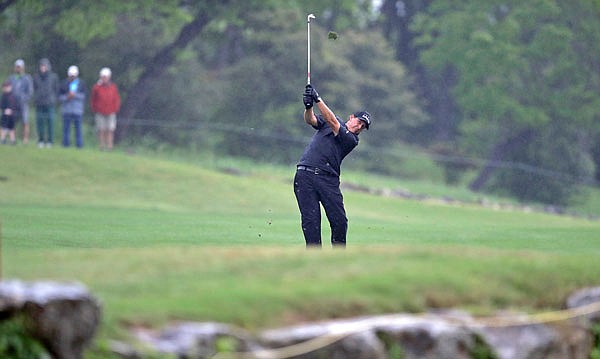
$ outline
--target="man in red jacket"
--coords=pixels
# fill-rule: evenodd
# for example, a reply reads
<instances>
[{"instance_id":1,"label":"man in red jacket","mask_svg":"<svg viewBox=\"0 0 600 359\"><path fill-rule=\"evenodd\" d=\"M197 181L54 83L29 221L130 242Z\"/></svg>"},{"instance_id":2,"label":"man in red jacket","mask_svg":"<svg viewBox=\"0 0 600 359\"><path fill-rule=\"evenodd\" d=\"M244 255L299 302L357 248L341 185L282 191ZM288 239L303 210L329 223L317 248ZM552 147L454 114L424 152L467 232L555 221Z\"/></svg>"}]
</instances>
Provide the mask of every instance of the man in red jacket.
<instances>
[{"instance_id":1,"label":"man in red jacket","mask_svg":"<svg viewBox=\"0 0 600 359\"><path fill-rule=\"evenodd\" d=\"M116 115L120 108L120 98L117 86L111 80L111 70L105 67L101 69L98 82L93 86L91 94L91 108L95 115L95 121L101 150L112 150L113 146L114 134L116 127Z\"/></svg>"}]
</instances>

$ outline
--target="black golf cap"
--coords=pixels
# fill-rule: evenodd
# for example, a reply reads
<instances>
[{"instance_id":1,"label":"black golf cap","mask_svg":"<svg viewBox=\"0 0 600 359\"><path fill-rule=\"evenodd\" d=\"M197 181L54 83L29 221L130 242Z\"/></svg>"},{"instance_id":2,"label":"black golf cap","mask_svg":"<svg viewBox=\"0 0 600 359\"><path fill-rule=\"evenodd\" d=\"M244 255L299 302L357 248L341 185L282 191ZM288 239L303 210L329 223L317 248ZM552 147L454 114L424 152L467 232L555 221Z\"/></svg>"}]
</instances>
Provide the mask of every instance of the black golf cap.
<instances>
[{"instance_id":1,"label":"black golf cap","mask_svg":"<svg viewBox=\"0 0 600 359\"><path fill-rule=\"evenodd\" d=\"M365 123L366 129L368 130L371 123L371 116L368 112L364 111L361 111L354 113L354 116Z\"/></svg>"}]
</instances>

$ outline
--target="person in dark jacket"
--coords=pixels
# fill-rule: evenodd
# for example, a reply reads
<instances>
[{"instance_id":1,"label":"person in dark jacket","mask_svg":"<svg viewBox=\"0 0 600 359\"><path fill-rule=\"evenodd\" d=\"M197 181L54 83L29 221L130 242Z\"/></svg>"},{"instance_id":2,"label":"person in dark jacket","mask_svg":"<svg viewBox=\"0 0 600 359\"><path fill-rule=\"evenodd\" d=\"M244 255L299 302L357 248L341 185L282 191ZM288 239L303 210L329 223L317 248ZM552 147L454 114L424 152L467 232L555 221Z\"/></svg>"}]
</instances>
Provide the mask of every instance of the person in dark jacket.
<instances>
[{"instance_id":1,"label":"person in dark jacket","mask_svg":"<svg viewBox=\"0 0 600 359\"><path fill-rule=\"evenodd\" d=\"M341 121L325 103L316 91L311 85L307 85L303 97L303 102L305 106L304 121L315 129L316 131L297 165L297 169L294 180L294 190L301 215L302 229L307 247L312 246L321 247L321 204L324 208L331 227L331 245L343 247L346 245L347 219L340 187L341 162L358 144L359 140L358 136L363 129L369 129L371 122L371 116L368 112L362 111L351 114L345 123ZM316 115L313 110L315 103L321 115Z\"/></svg>"},{"instance_id":2,"label":"person in dark jacket","mask_svg":"<svg viewBox=\"0 0 600 359\"><path fill-rule=\"evenodd\" d=\"M83 140L82 125L86 93L84 81L79 78L79 70L77 66L70 66L68 70L68 78L63 81L59 91L59 100L61 104L63 119L63 147L70 147L70 138L71 122L74 125L76 134L76 144L77 148L83 148Z\"/></svg>"},{"instance_id":3,"label":"person in dark jacket","mask_svg":"<svg viewBox=\"0 0 600 359\"><path fill-rule=\"evenodd\" d=\"M29 121L29 103L33 95L33 81L31 75L25 72L25 63L23 59L19 59L15 61L14 72L8 79L11 83L13 93L18 102L18 109L15 115L15 121L22 121L23 125L23 144L28 145L30 128Z\"/></svg>"},{"instance_id":4,"label":"person in dark jacket","mask_svg":"<svg viewBox=\"0 0 600 359\"><path fill-rule=\"evenodd\" d=\"M2 86L2 95L0 99L0 109L1 113L0 124L0 142L5 145L6 141L6 137L8 134L11 144L16 144L15 131L15 120L19 108L17 99L12 90L12 83L9 81L5 81Z\"/></svg>"},{"instance_id":5,"label":"person in dark jacket","mask_svg":"<svg viewBox=\"0 0 600 359\"><path fill-rule=\"evenodd\" d=\"M33 79L34 91L34 100L36 108L36 119L38 135L38 147L42 148L46 147L50 148L53 144L55 110L59 87L59 79L57 74L52 71L51 64L47 58L42 58L39 63L39 71L35 74Z\"/></svg>"}]
</instances>

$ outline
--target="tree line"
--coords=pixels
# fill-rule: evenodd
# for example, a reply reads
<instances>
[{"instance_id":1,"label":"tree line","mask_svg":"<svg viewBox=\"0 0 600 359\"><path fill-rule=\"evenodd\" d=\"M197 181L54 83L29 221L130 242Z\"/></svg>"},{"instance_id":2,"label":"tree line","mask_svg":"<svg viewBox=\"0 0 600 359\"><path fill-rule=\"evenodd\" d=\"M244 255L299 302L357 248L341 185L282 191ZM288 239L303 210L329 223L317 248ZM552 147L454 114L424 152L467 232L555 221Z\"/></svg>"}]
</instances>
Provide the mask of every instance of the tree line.
<instances>
[{"instance_id":1,"label":"tree line","mask_svg":"<svg viewBox=\"0 0 600 359\"><path fill-rule=\"evenodd\" d=\"M301 95L306 77L306 16L310 11L318 16L312 27L312 81L341 118L363 108L374 114L374 127L362 141L373 161L366 168L391 173L401 162L396 158L374 160L374 156L402 143L418 146L436 155L449 183L461 182L463 174L476 171L468 186L475 191L492 191L524 199L564 205L576 200L583 183L600 180L600 21L600 6L597 0L532 0L524 2L515 0L384 0L376 2L360 0L317 1L313 0L210 0L198 1L176 0L102 0L16 1L0 0L0 65L8 74L16 57L33 64L43 56L51 59L58 73L74 63L80 67L82 77L92 84L100 67L110 67L124 99L119 117L118 138L122 141L139 141L146 138L182 146L209 147L223 153L290 163L300 155L288 142L311 134L301 123ZM140 125L142 119L171 127ZM331 29L339 34L338 40L327 39ZM486 159L484 165L475 164L468 158ZM508 163L524 170L506 169Z\"/></svg>"}]
</instances>

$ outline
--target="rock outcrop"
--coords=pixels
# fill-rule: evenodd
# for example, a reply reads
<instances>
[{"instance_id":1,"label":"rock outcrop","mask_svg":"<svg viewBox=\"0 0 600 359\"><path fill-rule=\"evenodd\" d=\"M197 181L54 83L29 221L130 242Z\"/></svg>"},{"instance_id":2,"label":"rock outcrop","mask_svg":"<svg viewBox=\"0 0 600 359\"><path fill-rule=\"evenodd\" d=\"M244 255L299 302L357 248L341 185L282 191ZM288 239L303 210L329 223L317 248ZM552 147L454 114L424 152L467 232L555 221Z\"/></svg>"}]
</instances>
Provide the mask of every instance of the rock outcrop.
<instances>
[{"instance_id":1,"label":"rock outcrop","mask_svg":"<svg viewBox=\"0 0 600 359\"><path fill-rule=\"evenodd\" d=\"M381 359L399 356L408 359L431 359L438 358L469 359L475 357L492 357L500 359L587 359L595 346L592 326L600 322L600 288L586 288L573 293L565 302L565 310L535 315L504 313L491 317L477 318L461 311L441 311L423 314L394 314L332 320L272 329L251 333L227 324L186 322L175 323L161 330L138 328L131 331L141 345L136 346L125 343L113 342L113 352L125 358L144 358L146 353L135 348L149 348L150 355L168 354L187 359L216 358L275 358L312 359L326 358L341 359ZM19 315L25 317L29 332L43 344L54 358L67 359L81 359L84 350L91 342L100 322L101 314L100 303L80 284L72 283L0 281L0 321Z\"/></svg>"},{"instance_id":2,"label":"rock outcrop","mask_svg":"<svg viewBox=\"0 0 600 359\"><path fill-rule=\"evenodd\" d=\"M83 285L77 283L37 282L28 283L16 280L0 282L0 318L5 320L17 315L22 315L32 336L40 341L54 358L67 359L79 359L83 357L83 351L91 342L101 321L101 307L99 303L87 290Z\"/></svg>"}]
</instances>

